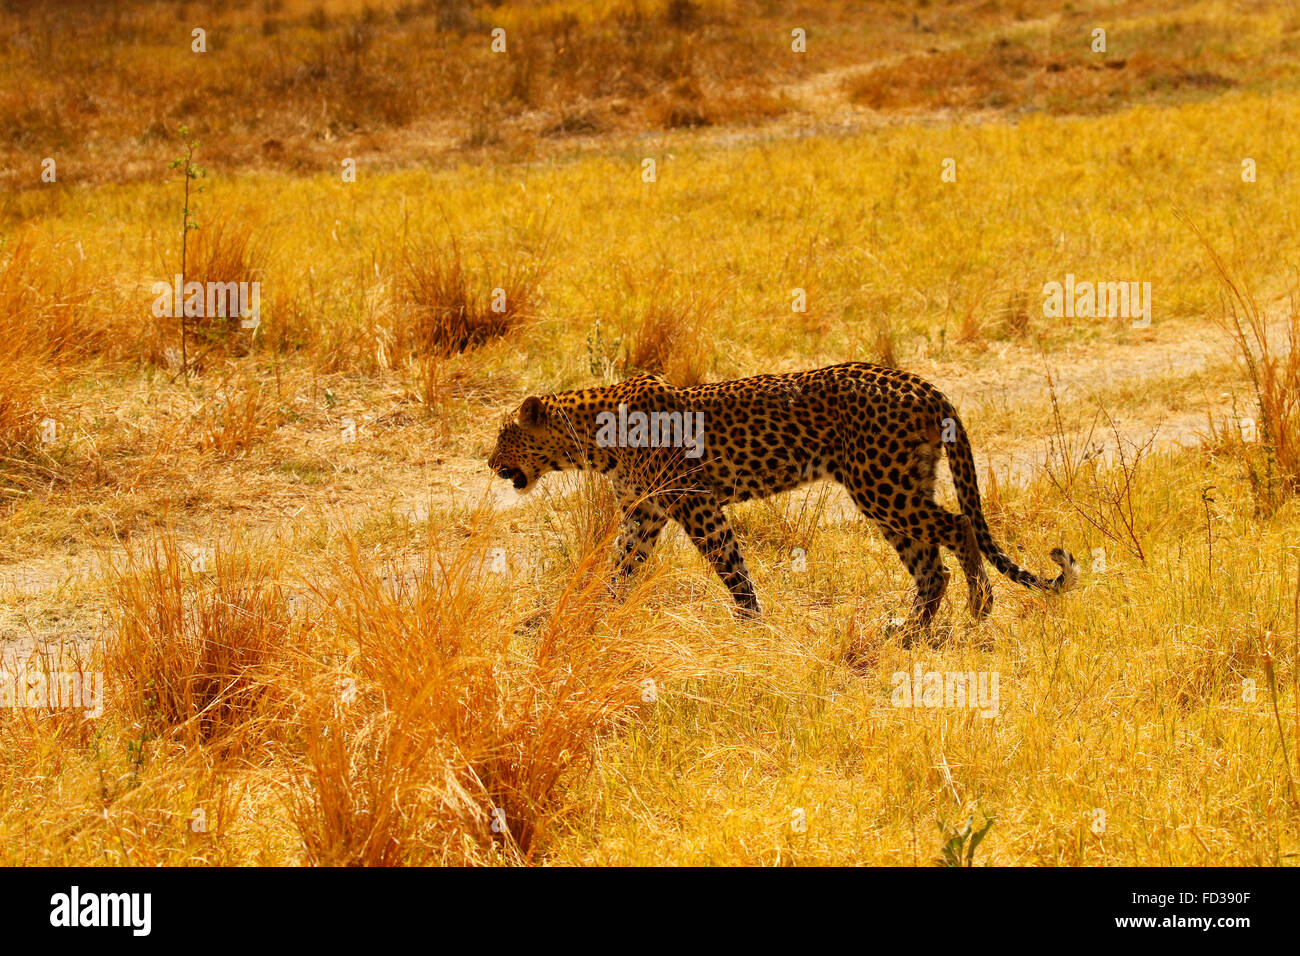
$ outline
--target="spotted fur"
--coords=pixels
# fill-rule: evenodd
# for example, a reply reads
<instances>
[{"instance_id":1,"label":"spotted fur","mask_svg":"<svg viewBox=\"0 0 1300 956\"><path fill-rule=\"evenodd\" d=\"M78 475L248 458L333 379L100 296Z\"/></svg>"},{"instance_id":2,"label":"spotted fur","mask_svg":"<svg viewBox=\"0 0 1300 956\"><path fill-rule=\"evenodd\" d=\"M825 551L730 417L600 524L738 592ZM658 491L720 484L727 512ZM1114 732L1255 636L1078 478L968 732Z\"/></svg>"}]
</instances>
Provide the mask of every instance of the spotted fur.
<instances>
[{"instance_id":1,"label":"spotted fur","mask_svg":"<svg viewBox=\"0 0 1300 956\"><path fill-rule=\"evenodd\" d=\"M678 389L657 376L640 376L615 385L527 398L514 421L502 427L488 466L522 492L530 490L545 472L589 468L611 478L625 513L617 567L628 574L649 556L669 519L677 521L727 586L743 614L760 612L752 580L723 508L728 504L769 496L824 478L841 483L861 512L881 529L913 577L918 592L906 626L910 630L927 628L937 611L950 577L940 558L940 546L954 551L968 582L971 613L983 618L992 607L992 590L982 562L985 556L1001 574L1028 588L1058 593L1074 586L1080 572L1073 556L1058 547L1050 555L1063 571L1048 580L1018 566L993 540L983 513L969 438L952 404L937 389L912 373L859 362L803 372L761 375L734 381ZM703 412L703 451L696 459L681 448L605 447L600 440L601 412L616 413L621 403L631 412ZM936 464L946 449L961 513L948 512L933 500Z\"/></svg>"}]
</instances>

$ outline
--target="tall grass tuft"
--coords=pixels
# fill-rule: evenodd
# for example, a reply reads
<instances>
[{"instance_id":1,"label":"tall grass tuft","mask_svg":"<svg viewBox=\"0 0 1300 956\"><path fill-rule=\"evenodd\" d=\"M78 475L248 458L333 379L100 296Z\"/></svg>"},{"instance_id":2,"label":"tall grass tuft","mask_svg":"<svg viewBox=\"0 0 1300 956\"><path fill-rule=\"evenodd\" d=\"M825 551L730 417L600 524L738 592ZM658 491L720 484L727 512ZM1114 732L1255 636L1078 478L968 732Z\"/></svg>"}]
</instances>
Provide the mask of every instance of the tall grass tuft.
<instances>
[{"instance_id":1,"label":"tall grass tuft","mask_svg":"<svg viewBox=\"0 0 1300 956\"><path fill-rule=\"evenodd\" d=\"M113 329L102 301L102 291L87 277L80 251L69 247L39 247L30 232L19 233L7 251L0 250L0 315L4 316L4 335L0 345L0 364L20 356L47 363L64 363L108 349L114 341Z\"/></svg>"},{"instance_id":2,"label":"tall grass tuft","mask_svg":"<svg viewBox=\"0 0 1300 956\"><path fill-rule=\"evenodd\" d=\"M5 470L4 459L16 459L34 445L37 439L39 413L35 398L43 388L39 383L48 377L44 370L35 362L26 358L0 352L0 473Z\"/></svg>"},{"instance_id":3,"label":"tall grass tuft","mask_svg":"<svg viewBox=\"0 0 1300 956\"><path fill-rule=\"evenodd\" d=\"M126 564L115 571L111 633L105 645L106 682L128 718L152 734L172 736L189 743L215 743L238 751L262 736L260 731L284 718L303 629L294 625L276 558L259 558L232 545L218 542L210 552L189 553L170 534L164 534L139 551L128 554Z\"/></svg>"},{"instance_id":4,"label":"tall grass tuft","mask_svg":"<svg viewBox=\"0 0 1300 956\"><path fill-rule=\"evenodd\" d=\"M115 334L111 310L105 306L103 289L88 277L79 251L67 245L39 245L33 232L20 232L7 249L0 245L0 313L4 318L4 334L0 336L0 494L9 494L54 477L41 423L47 416L43 398L77 363L114 350L122 337Z\"/></svg>"},{"instance_id":5,"label":"tall grass tuft","mask_svg":"<svg viewBox=\"0 0 1300 956\"><path fill-rule=\"evenodd\" d=\"M446 245L421 244L405 249L400 262L392 360L399 362L410 355L446 357L481 345L504 336L535 315L540 296L540 282L547 269L548 245L497 268L477 272L464 260L459 241L454 238Z\"/></svg>"},{"instance_id":6,"label":"tall grass tuft","mask_svg":"<svg viewBox=\"0 0 1300 956\"><path fill-rule=\"evenodd\" d=\"M693 296L684 298L667 296L661 289L653 295L636 322L623 336L626 347L625 374L648 372L662 375L676 386L692 386L705 382L713 356L713 319L717 306L716 298Z\"/></svg>"},{"instance_id":7,"label":"tall grass tuft","mask_svg":"<svg viewBox=\"0 0 1300 956\"><path fill-rule=\"evenodd\" d=\"M196 448L200 453L209 452L226 457L234 457L250 451L271 435L282 422L282 413L268 389L251 376L236 377L232 375L225 378L193 415L192 420Z\"/></svg>"},{"instance_id":8,"label":"tall grass tuft","mask_svg":"<svg viewBox=\"0 0 1300 956\"><path fill-rule=\"evenodd\" d=\"M268 251L264 240L259 238L257 223L245 213L219 209L214 209L204 214L202 222L192 228L184 254L184 277L186 284L197 281L207 290L210 284L220 284L226 288L243 284L260 283L265 274ZM241 316L236 308L231 308L228 297L226 315L189 316L185 322L189 345L196 353L187 355L191 365L197 365L209 352L244 351L249 343L247 333L241 335ZM159 328L160 339L168 342L181 330L178 320L167 317ZM205 291L204 309L209 308Z\"/></svg>"},{"instance_id":9,"label":"tall grass tuft","mask_svg":"<svg viewBox=\"0 0 1300 956\"><path fill-rule=\"evenodd\" d=\"M1189 222L1205 249L1224 291L1216 320L1233 345L1233 358L1248 380L1256 407L1258 444L1240 440L1240 435L1219 436L1227 445L1236 449L1246 468L1260 509L1269 514L1280 505L1282 496L1300 492L1300 307L1293 292L1289 306L1280 317L1270 316L1246 283L1235 275L1199 228Z\"/></svg>"},{"instance_id":10,"label":"tall grass tuft","mask_svg":"<svg viewBox=\"0 0 1300 956\"><path fill-rule=\"evenodd\" d=\"M637 596L616 605L609 603L606 570L595 550L578 557L548 612L511 605L521 584L493 572L481 533L461 547L432 539L416 566L381 568L350 541L335 580L321 587L319 596L329 611L324 625L351 651L346 665L326 680L305 718L307 749L298 784L290 797L291 810L309 859L314 863L360 865L520 862L537 857L557 819L565 814L563 780L583 772L600 737L637 713L646 680L665 680L671 660L653 626L631 626L645 609ZM526 556L513 553L509 565L520 575Z\"/></svg>"}]
</instances>

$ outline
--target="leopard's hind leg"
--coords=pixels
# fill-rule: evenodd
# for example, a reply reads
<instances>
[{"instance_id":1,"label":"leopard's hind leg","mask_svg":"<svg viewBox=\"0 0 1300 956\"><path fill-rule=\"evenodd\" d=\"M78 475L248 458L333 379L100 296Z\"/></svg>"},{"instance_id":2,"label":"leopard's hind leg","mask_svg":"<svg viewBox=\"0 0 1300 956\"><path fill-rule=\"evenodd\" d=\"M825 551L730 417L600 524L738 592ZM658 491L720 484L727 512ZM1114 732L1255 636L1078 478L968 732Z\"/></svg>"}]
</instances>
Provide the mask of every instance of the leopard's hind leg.
<instances>
[{"instance_id":1,"label":"leopard's hind leg","mask_svg":"<svg viewBox=\"0 0 1300 956\"><path fill-rule=\"evenodd\" d=\"M912 576L916 589L913 607L903 626L904 635L910 641L912 636L928 630L940 606L950 578L950 572L943 566L938 546L887 531L885 536L897 551L904 565Z\"/></svg>"},{"instance_id":2,"label":"leopard's hind leg","mask_svg":"<svg viewBox=\"0 0 1300 956\"><path fill-rule=\"evenodd\" d=\"M910 621L925 627L934 616L948 579L939 556L940 545L954 551L967 581L970 612L979 619L987 615L992 608L992 590L973 529L966 516L950 513L933 500L935 473L939 452L934 442L918 441L901 455L902 461L877 452L878 464L870 456L839 478L863 514L878 524L896 549L918 586L917 603ZM886 481L872 480L872 466L877 474L885 474Z\"/></svg>"}]
</instances>

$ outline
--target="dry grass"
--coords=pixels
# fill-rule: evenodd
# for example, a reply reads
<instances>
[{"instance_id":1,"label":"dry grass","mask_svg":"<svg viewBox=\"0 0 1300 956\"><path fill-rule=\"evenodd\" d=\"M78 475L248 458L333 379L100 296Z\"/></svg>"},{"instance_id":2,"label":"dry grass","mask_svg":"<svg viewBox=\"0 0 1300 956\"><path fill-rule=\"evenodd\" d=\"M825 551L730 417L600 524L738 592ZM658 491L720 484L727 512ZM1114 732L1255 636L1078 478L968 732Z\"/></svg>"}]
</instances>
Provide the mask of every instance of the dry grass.
<instances>
[{"instance_id":1,"label":"dry grass","mask_svg":"<svg viewBox=\"0 0 1300 956\"><path fill-rule=\"evenodd\" d=\"M1052 398L1054 427L1042 471L1068 505L1096 532L1106 540L1109 549L1124 551L1144 565L1147 559L1143 543L1151 528L1141 526L1136 501L1149 494L1144 467L1154 442L1154 434L1132 439L1122 434L1112 413L1102 405L1097 408L1086 431L1070 433L1062 419L1054 384L1049 376L1048 383ZM1105 446L1094 440L1099 431L1114 441Z\"/></svg>"},{"instance_id":2,"label":"dry grass","mask_svg":"<svg viewBox=\"0 0 1300 956\"><path fill-rule=\"evenodd\" d=\"M101 292L88 276L80 245L70 241L57 245L42 243L31 231L20 231L5 247L0 245L0 310L6 318L3 354L11 359L18 356L50 364L68 363L106 349L122 324L111 321Z\"/></svg>"},{"instance_id":3,"label":"dry grass","mask_svg":"<svg viewBox=\"0 0 1300 956\"><path fill-rule=\"evenodd\" d=\"M296 172L337 168L338 156L373 152L378 140L408 137L411 156L427 154L428 138L416 134L433 126L445 139L472 147L510 145L517 127L524 134L581 132L591 123L617 128L638 127L659 117L662 90L681 80L704 75L721 90L704 107L715 121L748 114L749 90L761 100L768 82L798 69L792 58L774 58L786 21L756 2L733 11L712 5L687 20L660 5L625 2L484 8L465 4L381 2L317 4L287 3L272 11L250 3L206 14L207 53L191 53L187 13L178 8L175 24L147 3L121 4L110 18L77 8L54 14L35 5L0 18L7 64L24 80L0 95L0 124L14 132L0 155L14 169L26 166L32 150L53 142L69 144L60 157L62 180L139 178L139 155L168 137L173 123L189 122L215 165L234 166L272 165ZM64 78L104 67L104 55L112 62L90 94L73 89ZM493 53L489 33L495 26L507 29L507 53ZM577 102L592 119L565 125ZM71 156L100 154L95 167L66 161ZM23 178L14 184L23 190L40 184Z\"/></svg>"},{"instance_id":4,"label":"dry grass","mask_svg":"<svg viewBox=\"0 0 1300 956\"><path fill-rule=\"evenodd\" d=\"M1300 490L1300 311L1294 295L1278 317L1265 308L1243 278L1221 257L1202 230L1192 225L1224 289L1221 311L1215 320L1233 345L1233 358L1248 383L1254 403L1255 416L1243 416L1221 428L1211 421L1215 441L1231 450L1245 467L1256 496L1258 507L1267 513L1273 513L1282 501Z\"/></svg>"},{"instance_id":5,"label":"dry grass","mask_svg":"<svg viewBox=\"0 0 1300 956\"><path fill-rule=\"evenodd\" d=\"M50 475L55 463L50 455L59 439L58 428L68 424L51 418L44 396L71 373L69 368L107 351L118 352L123 347L126 324L114 317L96 283L89 277L78 245L42 243L33 231L20 231L7 246L0 244L0 313L5 316L4 336L0 339L0 494L12 494Z\"/></svg>"},{"instance_id":6,"label":"dry grass","mask_svg":"<svg viewBox=\"0 0 1300 956\"><path fill-rule=\"evenodd\" d=\"M861 5L840 0L788 10L764 0L692 3L636 0L488 5L347 0L239 4L206 13L207 53L192 53L185 7L161 18L152 4L127 1L103 17L92 4L53 9L13 3L0 19L1 63L17 80L0 93L0 127L11 130L0 152L15 194L43 188L33 156L55 152L61 182L147 181L153 156L183 122L193 129L212 168L337 173L341 156L389 166L486 152L518 158L565 150L570 137L757 123L797 117L810 107L789 91L811 75L878 63L847 82L851 97L876 109L905 112L949 107L1103 113L1136 102L1219 93L1238 85L1295 80L1294 23L1281 3L1259 4L1247 23L1222 4L1124 3L1105 11L1111 52L1091 54L1088 34L1099 22L1095 12L1038 0L1012 4L965 0L919 8L901 4ZM791 29L806 30L807 53L791 51ZM490 33L504 28L508 49L494 53ZM90 74L102 79L90 90L69 79Z\"/></svg>"},{"instance_id":7,"label":"dry grass","mask_svg":"<svg viewBox=\"0 0 1300 956\"><path fill-rule=\"evenodd\" d=\"M0 357L0 455L7 459L16 458L38 440L39 418L35 397L41 393L41 368L35 361L10 356Z\"/></svg>"},{"instance_id":8,"label":"dry grass","mask_svg":"<svg viewBox=\"0 0 1300 956\"><path fill-rule=\"evenodd\" d=\"M141 553L130 554L115 583L114 627L105 651L106 680L116 693L124 718L152 733L215 746L241 749L267 725L285 719L294 668L301 667L303 625L293 622L278 564L272 559L259 559L224 541L186 551L169 534L147 544Z\"/></svg>"},{"instance_id":9,"label":"dry grass","mask_svg":"<svg viewBox=\"0 0 1300 956\"><path fill-rule=\"evenodd\" d=\"M607 607L604 586L590 555L575 567L545 618L520 635L501 621L501 576L492 572L481 548L468 548L448 557L427 551L424 563L407 572L396 566L380 570L351 548L337 580L325 586L320 596L329 609L326 626L336 631L354 654L341 682L350 692L341 717L336 695L307 730L307 787L294 812L311 860L322 863L465 863L528 859L536 854L557 814L566 811L557 786L565 775L581 770L595 743L634 711L644 679L663 676L664 660L652 641L634 646L621 634L636 617L636 603Z\"/></svg>"},{"instance_id":10,"label":"dry grass","mask_svg":"<svg viewBox=\"0 0 1300 956\"><path fill-rule=\"evenodd\" d=\"M404 249L398 283L398 298L391 347L385 350L387 363L398 364L409 358L423 359L445 357L474 348L506 335L537 314L540 281L545 273L547 256L544 246L527 258L523 258L475 273L463 258L459 241L454 238L445 246L417 243Z\"/></svg>"},{"instance_id":11,"label":"dry grass","mask_svg":"<svg viewBox=\"0 0 1300 956\"><path fill-rule=\"evenodd\" d=\"M1106 112L1135 102L1168 100L1172 97L1214 95L1255 76L1242 54L1246 50L1232 20L1215 18L1208 10L1171 24L1139 19L1120 26L1107 17L1107 50L1093 52L1091 31L1103 24L1094 14L1081 12L1067 16L1041 33L1031 32L999 36L994 42L956 49L913 54L850 79L846 83L851 99L876 110L943 109L985 110L1042 109L1061 114ZM1284 57L1289 46L1282 37L1275 37L1273 50Z\"/></svg>"},{"instance_id":12,"label":"dry grass","mask_svg":"<svg viewBox=\"0 0 1300 956\"><path fill-rule=\"evenodd\" d=\"M248 213L214 210L190 233L185 282L200 282L205 288L211 283L232 284L262 282L265 277L265 266L268 254L263 239L259 239L256 221ZM249 333L240 334L242 317L236 313L225 316L208 315L188 320L189 332L201 355L219 347L226 349L245 345L249 337ZM174 272L180 272L178 261Z\"/></svg>"},{"instance_id":13,"label":"dry grass","mask_svg":"<svg viewBox=\"0 0 1300 956\"><path fill-rule=\"evenodd\" d=\"M1300 309L1293 300L1280 322L1269 320L1255 301L1236 287L1231 287L1233 298L1228 306L1224 324L1237 350L1236 355L1248 376L1255 400L1267 463L1261 483L1270 505L1277 505L1277 491L1293 495L1300 487ZM1271 334L1277 326L1281 328L1285 338Z\"/></svg>"},{"instance_id":14,"label":"dry grass","mask_svg":"<svg viewBox=\"0 0 1300 956\"><path fill-rule=\"evenodd\" d=\"M293 400L282 394L278 401L263 384L247 376L240 380L231 375L213 388L212 393L194 413L190 425L195 437L195 448L201 453L211 452L223 456L230 457L246 453L266 440L282 424L281 402Z\"/></svg>"},{"instance_id":15,"label":"dry grass","mask_svg":"<svg viewBox=\"0 0 1300 956\"><path fill-rule=\"evenodd\" d=\"M690 386L705 382L712 362L715 321L718 307L717 297L695 295L687 297L671 297L661 290L651 293L650 300L640 315L622 336L626 353L622 366L625 375L648 372L665 376L672 383L679 386Z\"/></svg>"}]
</instances>

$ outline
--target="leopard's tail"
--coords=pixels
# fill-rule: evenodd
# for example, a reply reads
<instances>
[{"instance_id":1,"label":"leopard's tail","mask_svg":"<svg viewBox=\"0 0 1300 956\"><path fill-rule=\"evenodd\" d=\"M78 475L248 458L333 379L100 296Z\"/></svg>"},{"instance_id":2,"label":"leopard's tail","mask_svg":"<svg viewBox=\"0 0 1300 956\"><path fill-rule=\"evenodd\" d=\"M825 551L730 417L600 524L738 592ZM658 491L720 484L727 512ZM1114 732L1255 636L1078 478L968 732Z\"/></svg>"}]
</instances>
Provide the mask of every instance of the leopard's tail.
<instances>
[{"instance_id":1,"label":"leopard's tail","mask_svg":"<svg viewBox=\"0 0 1300 956\"><path fill-rule=\"evenodd\" d=\"M1077 582L1080 572L1078 564L1070 553L1060 548L1053 549L1050 557L1063 570L1054 580L1041 577L1017 565L993 540L982 509L977 477L970 440L955 410L948 404L944 410L944 415L952 420L942 422L943 436L953 440L942 442L948 454L950 468L961 509L972 525L979 548L999 572L1015 582L1028 588L1058 593L1072 588Z\"/></svg>"}]
</instances>

